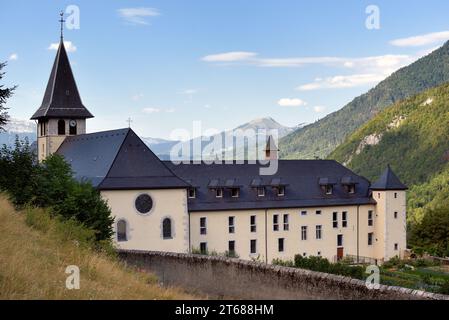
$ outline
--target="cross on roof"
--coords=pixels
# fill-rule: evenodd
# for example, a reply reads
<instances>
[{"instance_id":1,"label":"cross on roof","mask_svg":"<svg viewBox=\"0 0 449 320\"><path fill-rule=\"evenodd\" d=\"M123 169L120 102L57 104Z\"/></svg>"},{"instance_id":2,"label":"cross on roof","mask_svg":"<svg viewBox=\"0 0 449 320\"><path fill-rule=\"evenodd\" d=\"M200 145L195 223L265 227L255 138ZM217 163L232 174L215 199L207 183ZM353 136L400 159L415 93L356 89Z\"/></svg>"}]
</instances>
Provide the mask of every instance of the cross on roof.
<instances>
[{"instance_id":1,"label":"cross on roof","mask_svg":"<svg viewBox=\"0 0 449 320\"><path fill-rule=\"evenodd\" d=\"M129 128L131 128L131 123L133 122L130 116L127 120Z\"/></svg>"},{"instance_id":2,"label":"cross on roof","mask_svg":"<svg viewBox=\"0 0 449 320\"><path fill-rule=\"evenodd\" d=\"M60 13L60 17L61 17L59 21L61 24L61 40L63 40L63 36L64 22L65 22L64 17L64 13L62 10Z\"/></svg>"}]
</instances>

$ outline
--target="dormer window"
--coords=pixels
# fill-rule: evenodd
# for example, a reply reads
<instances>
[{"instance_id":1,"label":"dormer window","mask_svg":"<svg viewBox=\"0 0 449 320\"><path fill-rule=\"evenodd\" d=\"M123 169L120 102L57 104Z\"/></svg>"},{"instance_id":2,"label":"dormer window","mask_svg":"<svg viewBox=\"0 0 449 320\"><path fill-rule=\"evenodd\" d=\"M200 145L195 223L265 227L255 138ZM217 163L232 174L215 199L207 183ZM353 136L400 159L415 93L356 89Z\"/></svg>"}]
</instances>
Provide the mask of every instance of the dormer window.
<instances>
[{"instance_id":1,"label":"dormer window","mask_svg":"<svg viewBox=\"0 0 449 320\"><path fill-rule=\"evenodd\" d=\"M348 193L351 194L355 194L355 185L349 185L348 188Z\"/></svg>"},{"instance_id":2,"label":"dormer window","mask_svg":"<svg viewBox=\"0 0 449 320\"><path fill-rule=\"evenodd\" d=\"M336 183L335 181L329 178L320 178L319 180L319 184L323 191L326 195L332 195L333 193L334 186Z\"/></svg>"},{"instance_id":3,"label":"dormer window","mask_svg":"<svg viewBox=\"0 0 449 320\"><path fill-rule=\"evenodd\" d=\"M325 187L325 191L326 195L332 195L333 193L333 186L331 185L326 185Z\"/></svg>"},{"instance_id":4,"label":"dormer window","mask_svg":"<svg viewBox=\"0 0 449 320\"><path fill-rule=\"evenodd\" d=\"M188 191L188 198L192 199L196 198L196 189L194 188L189 188Z\"/></svg>"},{"instance_id":5,"label":"dormer window","mask_svg":"<svg viewBox=\"0 0 449 320\"><path fill-rule=\"evenodd\" d=\"M231 196L234 198L238 198L240 194L240 189L236 188L232 188L231 191Z\"/></svg>"},{"instance_id":6,"label":"dormer window","mask_svg":"<svg viewBox=\"0 0 449 320\"><path fill-rule=\"evenodd\" d=\"M277 189L277 196L282 197L280 196L285 196L285 187L283 186L279 186Z\"/></svg>"},{"instance_id":7,"label":"dormer window","mask_svg":"<svg viewBox=\"0 0 449 320\"><path fill-rule=\"evenodd\" d=\"M216 198L223 198L223 189L221 188L217 188L216 191Z\"/></svg>"},{"instance_id":8,"label":"dormer window","mask_svg":"<svg viewBox=\"0 0 449 320\"><path fill-rule=\"evenodd\" d=\"M258 197L264 197L265 195L265 188L263 187L258 187L257 189L257 193Z\"/></svg>"}]
</instances>

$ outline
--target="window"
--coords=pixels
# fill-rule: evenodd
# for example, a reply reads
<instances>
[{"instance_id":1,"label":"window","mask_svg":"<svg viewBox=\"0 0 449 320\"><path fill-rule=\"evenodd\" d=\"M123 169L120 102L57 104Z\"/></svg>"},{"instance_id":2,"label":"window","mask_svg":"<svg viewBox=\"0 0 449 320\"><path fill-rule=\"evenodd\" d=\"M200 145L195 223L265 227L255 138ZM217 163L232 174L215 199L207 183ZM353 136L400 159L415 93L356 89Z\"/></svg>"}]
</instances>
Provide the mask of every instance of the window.
<instances>
[{"instance_id":1,"label":"window","mask_svg":"<svg viewBox=\"0 0 449 320\"><path fill-rule=\"evenodd\" d=\"M207 243L205 242L201 242L200 245L200 250L201 254L207 254Z\"/></svg>"},{"instance_id":2,"label":"window","mask_svg":"<svg viewBox=\"0 0 449 320\"><path fill-rule=\"evenodd\" d=\"M379 192L378 194L378 198L380 199L381 198L381 194Z\"/></svg>"},{"instance_id":3,"label":"window","mask_svg":"<svg viewBox=\"0 0 449 320\"><path fill-rule=\"evenodd\" d=\"M126 221L122 220L119 220L117 223L117 240L118 242L122 242L127 241L127 225Z\"/></svg>"},{"instance_id":4,"label":"window","mask_svg":"<svg viewBox=\"0 0 449 320\"><path fill-rule=\"evenodd\" d=\"M321 255L321 251L318 251L317 256L320 257Z\"/></svg>"},{"instance_id":5,"label":"window","mask_svg":"<svg viewBox=\"0 0 449 320\"><path fill-rule=\"evenodd\" d=\"M206 219L207 218L204 217L200 218L200 233L201 235L205 235L207 232Z\"/></svg>"},{"instance_id":6,"label":"window","mask_svg":"<svg viewBox=\"0 0 449 320\"><path fill-rule=\"evenodd\" d=\"M257 193L259 197L264 197L265 195L265 188L263 187L258 187L257 189Z\"/></svg>"},{"instance_id":7,"label":"window","mask_svg":"<svg viewBox=\"0 0 449 320\"><path fill-rule=\"evenodd\" d=\"M69 123L69 134L72 135L76 135L77 133L77 124L76 120L71 120Z\"/></svg>"},{"instance_id":8,"label":"window","mask_svg":"<svg viewBox=\"0 0 449 320\"><path fill-rule=\"evenodd\" d=\"M190 199L196 198L196 189L194 188L189 188L188 191L188 198L192 198Z\"/></svg>"},{"instance_id":9,"label":"window","mask_svg":"<svg viewBox=\"0 0 449 320\"><path fill-rule=\"evenodd\" d=\"M251 240L250 243L250 253L253 254L257 253L257 241L255 240Z\"/></svg>"},{"instance_id":10,"label":"window","mask_svg":"<svg viewBox=\"0 0 449 320\"><path fill-rule=\"evenodd\" d=\"M394 250L397 251L398 251L398 243L395 243L394 246Z\"/></svg>"},{"instance_id":11,"label":"window","mask_svg":"<svg viewBox=\"0 0 449 320\"><path fill-rule=\"evenodd\" d=\"M283 227L284 231L288 231L289 229L289 216L288 214L284 214L283 219Z\"/></svg>"},{"instance_id":12,"label":"window","mask_svg":"<svg viewBox=\"0 0 449 320\"><path fill-rule=\"evenodd\" d=\"M274 215L273 218L273 231L279 231L279 215Z\"/></svg>"},{"instance_id":13,"label":"window","mask_svg":"<svg viewBox=\"0 0 449 320\"><path fill-rule=\"evenodd\" d=\"M348 223L347 220L347 213L348 212L344 211L342 213L342 227L345 228L346 228Z\"/></svg>"},{"instance_id":14,"label":"window","mask_svg":"<svg viewBox=\"0 0 449 320\"><path fill-rule=\"evenodd\" d=\"M307 241L307 226L302 226L301 229L301 240L305 241L306 239Z\"/></svg>"},{"instance_id":15,"label":"window","mask_svg":"<svg viewBox=\"0 0 449 320\"><path fill-rule=\"evenodd\" d=\"M234 254L235 252L235 241L229 241L228 244L228 251L230 254Z\"/></svg>"},{"instance_id":16,"label":"window","mask_svg":"<svg viewBox=\"0 0 449 320\"><path fill-rule=\"evenodd\" d=\"M153 206L153 201L150 195L146 194L142 194L137 197L135 201L135 207L138 212L142 214L148 214L151 210Z\"/></svg>"},{"instance_id":17,"label":"window","mask_svg":"<svg viewBox=\"0 0 449 320\"><path fill-rule=\"evenodd\" d=\"M250 216L250 232L256 232L256 216Z\"/></svg>"},{"instance_id":18,"label":"window","mask_svg":"<svg viewBox=\"0 0 449 320\"><path fill-rule=\"evenodd\" d=\"M222 198L223 196L223 189L221 188L217 188L216 191L216 198Z\"/></svg>"},{"instance_id":19,"label":"window","mask_svg":"<svg viewBox=\"0 0 449 320\"><path fill-rule=\"evenodd\" d=\"M235 233L235 216L234 218L233 216L228 218L229 229L229 233L231 233L231 234Z\"/></svg>"},{"instance_id":20,"label":"window","mask_svg":"<svg viewBox=\"0 0 449 320\"><path fill-rule=\"evenodd\" d=\"M373 244L373 233L368 233L368 246L372 246Z\"/></svg>"},{"instance_id":21,"label":"window","mask_svg":"<svg viewBox=\"0 0 449 320\"><path fill-rule=\"evenodd\" d=\"M371 210L369 211L368 212L368 226L373 226L373 211Z\"/></svg>"},{"instance_id":22,"label":"window","mask_svg":"<svg viewBox=\"0 0 449 320\"><path fill-rule=\"evenodd\" d=\"M325 191L327 195L332 195L333 191L333 186L331 185L326 185L325 187Z\"/></svg>"},{"instance_id":23,"label":"window","mask_svg":"<svg viewBox=\"0 0 449 320\"><path fill-rule=\"evenodd\" d=\"M284 238L279 238L278 241L278 251L280 252L284 252Z\"/></svg>"},{"instance_id":24,"label":"window","mask_svg":"<svg viewBox=\"0 0 449 320\"><path fill-rule=\"evenodd\" d=\"M285 187L283 186L279 186L277 189L277 195L280 196L284 196L285 194Z\"/></svg>"},{"instance_id":25,"label":"window","mask_svg":"<svg viewBox=\"0 0 449 320\"><path fill-rule=\"evenodd\" d=\"M164 219L162 224L163 234L163 239L172 239L172 224L171 219L167 218L165 219Z\"/></svg>"},{"instance_id":26,"label":"window","mask_svg":"<svg viewBox=\"0 0 449 320\"><path fill-rule=\"evenodd\" d=\"M304 216L308 215L307 214L307 211L301 211L301 215Z\"/></svg>"},{"instance_id":27,"label":"window","mask_svg":"<svg viewBox=\"0 0 449 320\"><path fill-rule=\"evenodd\" d=\"M349 185L348 188L348 193L350 194L354 194L355 192L355 185Z\"/></svg>"},{"instance_id":28,"label":"window","mask_svg":"<svg viewBox=\"0 0 449 320\"><path fill-rule=\"evenodd\" d=\"M397 219L398 217L398 212L394 212L394 219Z\"/></svg>"},{"instance_id":29,"label":"window","mask_svg":"<svg viewBox=\"0 0 449 320\"><path fill-rule=\"evenodd\" d=\"M338 235L337 238L337 245L338 247L342 247L343 245L343 235Z\"/></svg>"},{"instance_id":30,"label":"window","mask_svg":"<svg viewBox=\"0 0 449 320\"><path fill-rule=\"evenodd\" d=\"M316 238L317 240L321 240L322 238L322 227L321 225L317 225L316 228Z\"/></svg>"},{"instance_id":31,"label":"window","mask_svg":"<svg viewBox=\"0 0 449 320\"><path fill-rule=\"evenodd\" d=\"M234 198L238 198L240 193L240 190L237 188L232 188L231 191L231 196Z\"/></svg>"},{"instance_id":32,"label":"window","mask_svg":"<svg viewBox=\"0 0 449 320\"><path fill-rule=\"evenodd\" d=\"M316 213L316 215L321 215L322 213L322 211L321 210L317 210Z\"/></svg>"},{"instance_id":33,"label":"window","mask_svg":"<svg viewBox=\"0 0 449 320\"><path fill-rule=\"evenodd\" d=\"M338 228L338 212L333 212L333 228Z\"/></svg>"},{"instance_id":34,"label":"window","mask_svg":"<svg viewBox=\"0 0 449 320\"><path fill-rule=\"evenodd\" d=\"M398 195L397 193L394 193L394 197L395 199L399 196Z\"/></svg>"},{"instance_id":35,"label":"window","mask_svg":"<svg viewBox=\"0 0 449 320\"><path fill-rule=\"evenodd\" d=\"M64 120L59 120L58 123L58 135L65 135L66 133L66 125Z\"/></svg>"}]
</instances>

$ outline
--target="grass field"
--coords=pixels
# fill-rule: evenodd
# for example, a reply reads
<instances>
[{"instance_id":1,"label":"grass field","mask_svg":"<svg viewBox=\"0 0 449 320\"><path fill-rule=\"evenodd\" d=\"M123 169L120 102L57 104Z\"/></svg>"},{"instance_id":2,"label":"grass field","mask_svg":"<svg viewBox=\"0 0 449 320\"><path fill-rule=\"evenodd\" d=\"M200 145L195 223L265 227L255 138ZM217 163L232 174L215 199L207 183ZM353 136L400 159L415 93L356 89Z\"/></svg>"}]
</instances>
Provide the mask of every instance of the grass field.
<instances>
[{"instance_id":1,"label":"grass field","mask_svg":"<svg viewBox=\"0 0 449 320\"><path fill-rule=\"evenodd\" d=\"M195 298L175 288L160 288L156 277L138 272L127 268L114 257L103 253L99 253L83 243L83 232L82 228L51 219L46 211L35 209L27 209L21 212L15 210L5 196L0 194L0 299L110 299L114 300L143 299L190 299ZM66 280L69 275L64 272L69 265L77 265L80 270L80 290L67 290L66 285Z\"/></svg>"}]
</instances>

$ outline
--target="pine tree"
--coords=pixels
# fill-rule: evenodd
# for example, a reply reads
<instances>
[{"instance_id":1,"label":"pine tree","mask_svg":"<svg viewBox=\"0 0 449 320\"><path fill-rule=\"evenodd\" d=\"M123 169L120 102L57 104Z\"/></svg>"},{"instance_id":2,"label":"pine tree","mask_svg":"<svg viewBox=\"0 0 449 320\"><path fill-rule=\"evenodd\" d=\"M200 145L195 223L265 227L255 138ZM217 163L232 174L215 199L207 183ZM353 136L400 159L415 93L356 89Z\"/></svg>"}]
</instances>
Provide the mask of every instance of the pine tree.
<instances>
[{"instance_id":1,"label":"pine tree","mask_svg":"<svg viewBox=\"0 0 449 320\"><path fill-rule=\"evenodd\" d=\"M8 108L5 106L7 99L11 97L13 93L13 92L16 88L16 86L9 88L4 88L4 85L0 85L0 131L3 131L5 126L9 119L9 116L7 112ZM0 63L0 80L2 79L5 73L1 71L6 65L6 63Z\"/></svg>"}]
</instances>

